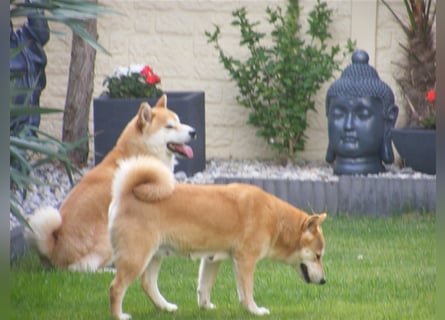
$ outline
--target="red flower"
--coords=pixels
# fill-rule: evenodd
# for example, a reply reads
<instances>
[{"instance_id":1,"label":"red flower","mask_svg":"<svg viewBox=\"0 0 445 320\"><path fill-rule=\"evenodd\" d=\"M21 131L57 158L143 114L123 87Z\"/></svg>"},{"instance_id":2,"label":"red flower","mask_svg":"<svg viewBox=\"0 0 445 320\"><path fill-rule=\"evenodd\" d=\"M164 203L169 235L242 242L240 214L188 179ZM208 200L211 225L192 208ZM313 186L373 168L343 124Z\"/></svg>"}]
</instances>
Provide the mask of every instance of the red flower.
<instances>
[{"instance_id":1,"label":"red flower","mask_svg":"<svg viewBox=\"0 0 445 320\"><path fill-rule=\"evenodd\" d=\"M150 76L148 75L152 74L153 71L151 67L147 66L145 66L141 71L140 73L145 77Z\"/></svg>"},{"instance_id":2,"label":"red flower","mask_svg":"<svg viewBox=\"0 0 445 320\"><path fill-rule=\"evenodd\" d=\"M146 78L146 82L149 84L156 84L160 82L160 80L159 76L153 73L151 74L149 74Z\"/></svg>"},{"instance_id":3,"label":"red flower","mask_svg":"<svg viewBox=\"0 0 445 320\"><path fill-rule=\"evenodd\" d=\"M145 66L141 71L140 73L144 76L145 79L147 84L152 85L154 85L160 83L160 77L154 73L152 68L148 66Z\"/></svg>"},{"instance_id":4,"label":"red flower","mask_svg":"<svg viewBox=\"0 0 445 320\"><path fill-rule=\"evenodd\" d=\"M436 98L436 94L435 90L431 89L433 90L429 90L426 96L426 100L429 102L434 102Z\"/></svg>"}]
</instances>

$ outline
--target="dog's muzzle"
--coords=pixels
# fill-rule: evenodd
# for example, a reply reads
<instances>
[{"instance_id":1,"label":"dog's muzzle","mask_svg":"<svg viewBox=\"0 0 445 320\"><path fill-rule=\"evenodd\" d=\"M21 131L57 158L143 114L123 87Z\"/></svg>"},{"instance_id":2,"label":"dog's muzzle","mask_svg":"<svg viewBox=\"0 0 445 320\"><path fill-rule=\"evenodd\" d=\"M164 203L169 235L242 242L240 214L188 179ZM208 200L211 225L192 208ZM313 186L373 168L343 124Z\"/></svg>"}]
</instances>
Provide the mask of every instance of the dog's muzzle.
<instances>
[{"instance_id":1,"label":"dog's muzzle","mask_svg":"<svg viewBox=\"0 0 445 320\"><path fill-rule=\"evenodd\" d=\"M304 279L306 283L311 283L311 281L308 270L307 266L303 263L301 263L300 266L301 271ZM323 276L318 284L323 285L327 282L326 281Z\"/></svg>"},{"instance_id":2,"label":"dog's muzzle","mask_svg":"<svg viewBox=\"0 0 445 320\"><path fill-rule=\"evenodd\" d=\"M301 262L300 267L301 271L304 279L306 283L310 283L311 282L310 279L308 272L308 269L306 265L302 263Z\"/></svg>"},{"instance_id":3,"label":"dog's muzzle","mask_svg":"<svg viewBox=\"0 0 445 320\"><path fill-rule=\"evenodd\" d=\"M181 144L169 142L168 144L167 142L167 148L174 154L180 158L185 158L192 159L194 155L193 150L191 147L185 144Z\"/></svg>"},{"instance_id":4,"label":"dog's muzzle","mask_svg":"<svg viewBox=\"0 0 445 320\"><path fill-rule=\"evenodd\" d=\"M172 142L168 142L167 144L167 148L174 154L178 157L181 158L185 158L192 159L194 155L193 153L193 149L189 146L185 144L176 143ZM191 139L196 140L197 136L196 130L192 128L191 128L189 132L188 133Z\"/></svg>"}]
</instances>

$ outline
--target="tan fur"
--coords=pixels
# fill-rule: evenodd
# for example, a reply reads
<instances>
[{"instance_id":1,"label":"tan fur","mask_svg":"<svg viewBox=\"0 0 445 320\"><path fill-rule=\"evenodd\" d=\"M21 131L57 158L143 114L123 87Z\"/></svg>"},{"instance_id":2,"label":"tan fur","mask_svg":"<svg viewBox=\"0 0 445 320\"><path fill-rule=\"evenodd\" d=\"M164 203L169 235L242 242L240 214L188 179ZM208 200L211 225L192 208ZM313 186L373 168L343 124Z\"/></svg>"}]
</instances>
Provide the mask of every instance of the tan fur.
<instances>
[{"instance_id":1,"label":"tan fur","mask_svg":"<svg viewBox=\"0 0 445 320\"><path fill-rule=\"evenodd\" d=\"M296 268L307 282L321 284L325 282L321 262L324 251L324 241L320 225L327 214L309 215L255 186L243 184L217 185L204 186L200 185L177 184L170 193L165 191L162 199L140 201L133 191L143 187L152 188L154 180L167 186L172 177L166 177L161 180L154 176L157 171L155 161L148 158L144 161L140 158L125 160L123 166L116 171L113 187L113 204L109 212L110 217L109 225L116 275L110 287L110 303L113 316L127 320L130 316L122 312L122 302L126 289L137 277L141 276L143 289L152 301L158 308L174 312L178 307L166 301L159 292L157 285L157 277L163 255L173 253L181 254L193 258L203 258L201 262L198 289L198 304L204 308L215 308L210 299L210 293L221 259L233 259L240 301L250 312L260 315L269 313L268 309L258 307L253 299L253 275L256 263L264 257L283 261ZM307 275L304 277L300 264L307 266Z\"/></svg>"},{"instance_id":2,"label":"tan fur","mask_svg":"<svg viewBox=\"0 0 445 320\"><path fill-rule=\"evenodd\" d=\"M166 95L163 95L153 109L146 103L142 103L137 114L128 124L121 134L115 146L101 162L84 176L81 180L70 192L58 211L52 208L40 209L28 220L34 232L26 229L25 236L30 246L36 248L41 256L49 261L52 266L75 270L90 271L104 267L111 262L112 253L108 235L108 208L111 201L111 186L114 173L120 160L137 155L150 155L159 159L168 169L173 170L174 162L174 155L166 148L165 136L181 140L170 142L185 143L190 140L190 132L194 132L193 128L180 123L176 114L167 109Z\"/></svg>"}]
</instances>

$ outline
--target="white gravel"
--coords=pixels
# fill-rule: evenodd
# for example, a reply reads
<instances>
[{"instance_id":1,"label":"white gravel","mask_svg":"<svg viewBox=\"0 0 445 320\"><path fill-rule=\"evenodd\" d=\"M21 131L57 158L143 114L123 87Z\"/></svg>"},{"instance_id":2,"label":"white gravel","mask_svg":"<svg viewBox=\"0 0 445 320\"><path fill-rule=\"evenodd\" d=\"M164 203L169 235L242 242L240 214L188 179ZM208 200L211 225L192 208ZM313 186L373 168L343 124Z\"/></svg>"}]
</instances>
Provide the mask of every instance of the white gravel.
<instances>
[{"instance_id":1,"label":"white gravel","mask_svg":"<svg viewBox=\"0 0 445 320\"><path fill-rule=\"evenodd\" d=\"M334 181L338 181L338 176L333 175L332 169L328 164L302 161L298 161L296 164L283 166L276 162L269 160L265 161L251 160L229 160L215 159L207 161L205 171L196 173L193 177L186 177L184 172L175 173L177 181L182 182L202 184L212 184L216 177L264 178L294 180L313 180ZM47 165L36 170L32 175L46 184L39 186L32 186L22 204L22 209L25 216L30 214L36 209L45 206L52 206L58 208L71 187L68 177L65 171L62 167L55 165ZM408 168L400 169L395 165L387 167L387 172L376 176L392 177L397 178L433 178L436 177L415 172ZM74 175L74 180L76 184L83 175L91 169L94 163L91 160L88 166L82 169ZM10 215L10 229L14 228L18 223L14 216Z\"/></svg>"}]
</instances>

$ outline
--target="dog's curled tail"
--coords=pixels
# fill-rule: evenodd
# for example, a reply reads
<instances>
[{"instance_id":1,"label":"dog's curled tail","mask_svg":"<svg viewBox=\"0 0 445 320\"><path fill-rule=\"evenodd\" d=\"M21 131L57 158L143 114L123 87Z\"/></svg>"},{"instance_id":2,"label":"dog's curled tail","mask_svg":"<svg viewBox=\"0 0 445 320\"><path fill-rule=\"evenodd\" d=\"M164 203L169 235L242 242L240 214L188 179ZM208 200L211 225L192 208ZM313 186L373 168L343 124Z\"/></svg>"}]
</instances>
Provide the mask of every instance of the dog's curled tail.
<instances>
[{"instance_id":1,"label":"dog's curled tail","mask_svg":"<svg viewBox=\"0 0 445 320\"><path fill-rule=\"evenodd\" d=\"M37 209L32 216L28 219L28 223L32 229L26 228L24 232L24 237L30 248L37 250L41 256L46 256L49 260L56 243L56 237L54 236L54 232L59 229L62 224L62 217L57 209L50 207L42 207L44 208Z\"/></svg>"},{"instance_id":2,"label":"dog's curled tail","mask_svg":"<svg viewBox=\"0 0 445 320\"><path fill-rule=\"evenodd\" d=\"M175 182L173 174L166 165L156 158L148 156L136 156L121 161L113 179L112 190L113 201L119 201L118 199L123 196L132 193L138 199L145 202L152 202L160 200L171 195L174 189Z\"/></svg>"}]
</instances>

